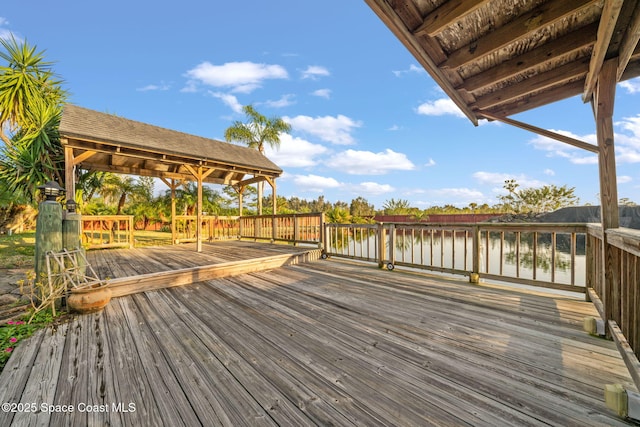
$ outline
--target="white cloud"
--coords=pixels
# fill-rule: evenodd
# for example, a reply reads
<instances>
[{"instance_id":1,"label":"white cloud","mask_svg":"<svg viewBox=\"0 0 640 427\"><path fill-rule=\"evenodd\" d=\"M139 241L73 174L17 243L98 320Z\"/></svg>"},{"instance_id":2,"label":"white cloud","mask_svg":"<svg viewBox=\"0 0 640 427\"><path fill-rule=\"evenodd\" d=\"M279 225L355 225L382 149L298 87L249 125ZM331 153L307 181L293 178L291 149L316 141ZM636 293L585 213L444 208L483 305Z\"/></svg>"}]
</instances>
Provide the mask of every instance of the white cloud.
<instances>
[{"instance_id":1,"label":"white cloud","mask_svg":"<svg viewBox=\"0 0 640 427\"><path fill-rule=\"evenodd\" d=\"M575 164L597 164L598 160L597 155L591 152L575 147L563 142L543 136L538 135L528 142L539 150L547 151L549 157L561 157L566 159ZM597 146L597 138L595 134L580 136L568 131L558 130L550 130L553 132L592 144Z\"/></svg>"},{"instance_id":2,"label":"white cloud","mask_svg":"<svg viewBox=\"0 0 640 427\"><path fill-rule=\"evenodd\" d=\"M314 96L320 97L324 98L329 99L331 95L332 90L324 88L326 89L319 89L311 93Z\"/></svg>"},{"instance_id":3,"label":"white cloud","mask_svg":"<svg viewBox=\"0 0 640 427\"><path fill-rule=\"evenodd\" d=\"M416 166L402 153L397 153L390 149L387 149L383 152L375 153L368 151L347 150L334 155L326 161L327 166L349 174L358 175L382 175L394 170L413 170Z\"/></svg>"},{"instance_id":4,"label":"white cloud","mask_svg":"<svg viewBox=\"0 0 640 427\"><path fill-rule=\"evenodd\" d=\"M619 83L619 86L623 88L629 93L631 94L640 93L640 77L628 80Z\"/></svg>"},{"instance_id":5,"label":"white cloud","mask_svg":"<svg viewBox=\"0 0 640 427\"><path fill-rule=\"evenodd\" d=\"M191 69L186 72L186 76L190 79L186 87L191 88L198 83L219 88L227 88L234 92L245 93L249 93L259 87L265 80L272 79L288 79L288 72L281 65L260 64L246 61L244 62L231 62L220 65L215 65L208 62L204 62Z\"/></svg>"},{"instance_id":6,"label":"white cloud","mask_svg":"<svg viewBox=\"0 0 640 427\"><path fill-rule=\"evenodd\" d=\"M150 84L143 87L137 88L136 91L144 92L149 91L165 91L170 89L170 85L168 85L163 83L159 85Z\"/></svg>"},{"instance_id":7,"label":"white cloud","mask_svg":"<svg viewBox=\"0 0 640 427\"><path fill-rule=\"evenodd\" d=\"M327 152L327 148L321 145L315 144L300 138L292 136L288 134L282 134L280 137L280 148L277 150L272 149L268 146L265 147L265 155L280 167L311 167L318 163L316 157Z\"/></svg>"},{"instance_id":8,"label":"white cloud","mask_svg":"<svg viewBox=\"0 0 640 427\"><path fill-rule=\"evenodd\" d=\"M428 162L424 165L428 167L429 167L437 165L436 164L436 162L431 158L429 158Z\"/></svg>"},{"instance_id":9,"label":"white cloud","mask_svg":"<svg viewBox=\"0 0 640 427\"><path fill-rule=\"evenodd\" d=\"M295 117L282 117L286 122L290 123L293 129L299 131L318 137L322 140L335 144L342 145L350 145L356 143L351 133L354 129L360 127L361 123L343 115L318 117L314 118L307 116L300 115Z\"/></svg>"},{"instance_id":10,"label":"white cloud","mask_svg":"<svg viewBox=\"0 0 640 427\"><path fill-rule=\"evenodd\" d=\"M0 17L0 39L6 40L10 40L12 36L17 40L15 41L21 41L21 39L10 31L7 29L1 27L9 26L9 22L6 18Z\"/></svg>"},{"instance_id":11,"label":"white cloud","mask_svg":"<svg viewBox=\"0 0 640 427\"><path fill-rule=\"evenodd\" d=\"M361 195L380 195L390 193L395 191L395 188L388 184L381 184L373 182L361 182L363 183L349 185L350 190L356 194Z\"/></svg>"},{"instance_id":12,"label":"white cloud","mask_svg":"<svg viewBox=\"0 0 640 427\"><path fill-rule=\"evenodd\" d=\"M326 189L337 188L342 186L343 184L339 183L336 179L329 177L324 177L316 175L310 174L312 175L293 175L292 178L294 183L298 186L302 188L306 191L318 192L322 192Z\"/></svg>"},{"instance_id":13,"label":"white cloud","mask_svg":"<svg viewBox=\"0 0 640 427\"><path fill-rule=\"evenodd\" d=\"M546 175L549 176L555 176L555 171L551 169L546 169L542 172Z\"/></svg>"},{"instance_id":14,"label":"white cloud","mask_svg":"<svg viewBox=\"0 0 640 427\"><path fill-rule=\"evenodd\" d=\"M270 100L265 102L265 104L271 107L276 108L281 108L292 105L296 102L294 102L295 95L291 94L285 94L278 100Z\"/></svg>"},{"instance_id":15,"label":"white cloud","mask_svg":"<svg viewBox=\"0 0 640 427\"><path fill-rule=\"evenodd\" d=\"M399 131L401 128L399 126L394 124L395 125L393 125L389 128L386 130L391 131Z\"/></svg>"},{"instance_id":16,"label":"white cloud","mask_svg":"<svg viewBox=\"0 0 640 427\"><path fill-rule=\"evenodd\" d=\"M471 203L475 203L479 204L484 203L491 203L493 202L480 191L462 187L464 188L452 188L430 189L423 191L421 197L427 197L429 201L422 200L415 202L415 206L440 206L444 205L467 206Z\"/></svg>"},{"instance_id":17,"label":"white cloud","mask_svg":"<svg viewBox=\"0 0 640 427\"><path fill-rule=\"evenodd\" d=\"M423 68L419 67L414 64L411 64L408 69L402 70L392 71L393 74L397 77L401 77L406 74L411 73L416 73L421 74L426 72Z\"/></svg>"},{"instance_id":18,"label":"white cloud","mask_svg":"<svg viewBox=\"0 0 640 427\"><path fill-rule=\"evenodd\" d=\"M462 112L452 100L448 98L443 98L433 101L429 101L422 104L417 107L416 112L421 115L434 116L453 115L457 117L465 118L466 117Z\"/></svg>"},{"instance_id":19,"label":"white cloud","mask_svg":"<svg viewBox=\"0 0 640 427\"><path fill-rule=\"evenodd\" d=\"M479 184L492 185L499 185L501 189L505 182L505 181L513 179L519 184L521 188L535 188L543 186L548 184L541 181L529 178L523 174L497 173L491 172L479 171L472 174L473 178L477 180Z\"/></svg>"},{"instance_id":20,"label":"white cloud","mask_svg":"<svg viewBox=\"0 0 640 427\"><path fill-rule=\"evenodd\" d=\"M633 178L629 176L618 176L617 179L617 183L619 184L623 184L628 183L633 181Z\"/></svg>"},{"instance_id":21,"label":"white cloud","mask_svg":"<svg viewBox=\"0 0 640 427\"><path fill-rule=\"evenodd\" d=\"M458 199L462 201L470 200L471 201L480 200L484 198L484 194L480 191L466 188L443 188L441 189L430 190L426 193L433 195L435 197L454 199Z\"/></svg>"},{"instance_id":22,"label":"white cloud","mask_svg":"<svg viewBox=\"0 0 640 427\"><path fill-rule=\"evenodd\" d=\"M212 96L221 100L224 104L228 106L236 113L242 113L243 106L234 95L225 93L217 92L209 92Z\"/></svg>"},{"instance_id":23,"label":"white cloud","mask_svg":"<svg viewBox=\"0 0 640 427\"><path fill-rule=\"evenodd\" d=\"M620 127L622 132L615 134L616 160L621 163L636 163L640 162L640 114L634 117L628 117L623 119L619 122L614 123L616 126Z\"/></svg>"},{"instance_id":24,"label":"white cloud","mask_svg":"<svg viewBox=\"0 0 640 427\"><path fill-rule=\"evenodd\" d=\"M321 76L329 76L330 74L329 70L327 68L320 66L308 66L307 69L303 70L302 73L302 78L305 79L312 79L314 80Z\"/></svg>"},{"instance_id":25,"label":"white cloud","mask_svg":"<svg viewBox=\"0 0 640 427\"><path fill-rule=\"evenodd\" d=\"M615 123L615 127L620 131L614 134L616 157L617 163L640 163L640 115L633 117L627 117ZM598 160L597 155L556 140L540 136L537 136L528 142L539 150L547 151L549 156L564 158L575 164L597 164ZM593 134L578 136L569 131L557 130L553 131L557 133L584 141L597 146L597 136Z\"/></svg>"}]
</instances>

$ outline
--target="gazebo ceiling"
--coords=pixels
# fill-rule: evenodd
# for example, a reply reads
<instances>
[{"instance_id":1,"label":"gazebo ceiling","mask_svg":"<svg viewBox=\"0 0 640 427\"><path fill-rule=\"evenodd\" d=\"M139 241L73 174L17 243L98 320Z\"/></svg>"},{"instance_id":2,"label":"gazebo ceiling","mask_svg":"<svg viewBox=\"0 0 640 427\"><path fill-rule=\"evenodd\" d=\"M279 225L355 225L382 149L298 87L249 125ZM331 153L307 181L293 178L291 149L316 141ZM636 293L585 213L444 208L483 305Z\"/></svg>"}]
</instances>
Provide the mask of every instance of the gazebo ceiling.
<instances>
[{"instance_id":1,"label":"gazebo ceiling","mask_svg":"<svg viewBox=\"0 0 640 427\"><path fill-rule=\"evenodd\" d=\"M257 150L228 143L187 134L67 104L63 111L59 132L68 162L85 169L180 180L196 181L197 169L202 168L202 182L232 185L244 185L249 183L278 177L282 174L282 170Z\"/></svg>"},{"instance_id":2,"label":"gazebo ceiling","mask_svg":"<svg viewBox=\"0 0 640 427\"><path fill-rule=\"evenodd\" d=\"M640 75L640 50L637 45L640 34L640 1L634 0L365 0L368 4L471 121L475 124L482 118L501 119L537 107L580 94L585 102L591 101L599 73L605 60L617 59L617 82Z\"/></svg>"}]
</instances>

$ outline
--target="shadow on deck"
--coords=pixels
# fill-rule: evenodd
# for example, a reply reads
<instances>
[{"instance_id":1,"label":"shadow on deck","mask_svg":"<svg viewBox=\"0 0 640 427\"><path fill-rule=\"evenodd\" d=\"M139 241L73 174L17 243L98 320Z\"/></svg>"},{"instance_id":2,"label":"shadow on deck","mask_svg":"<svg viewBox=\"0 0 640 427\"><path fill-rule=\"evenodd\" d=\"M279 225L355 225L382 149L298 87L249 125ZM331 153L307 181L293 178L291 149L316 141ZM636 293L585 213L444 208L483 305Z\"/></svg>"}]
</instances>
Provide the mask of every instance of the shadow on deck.
<instances>
[{"instance_id":1,"label":"shadow on deck","mask_svg":"<svg viewBox=\"0 0 640 427\"><path fill-rule=\"evenodd\" d=\"M617 382L634 391L634 386L613 342L594 337L582 332L583 316L596 315L595 308L581 298L488 285L470 285L465 281L399 271L389 272L365 265L329 259L204 281L190 285L139 293L114 299L101 313L79 316L56 330L42 330L18 347L0 378L1 402L36 403L38 413L0 413L0 425L36 423L40 425L343 425L549 425L614 426L627 425L604 406L603 385ZM136 263L147 269L151 262L125 250L128 266L113 258L108 264L112 278L119 267L125 275ZM232 249L250 257L251 244L225 248L218 262L229 262ZM177 259L158 253L154 257L156 268L176 268ZM184 250L179 268L196 267L195 252ZM98 263L99 274L108 274Z\"/></svg>"}]
</instances>

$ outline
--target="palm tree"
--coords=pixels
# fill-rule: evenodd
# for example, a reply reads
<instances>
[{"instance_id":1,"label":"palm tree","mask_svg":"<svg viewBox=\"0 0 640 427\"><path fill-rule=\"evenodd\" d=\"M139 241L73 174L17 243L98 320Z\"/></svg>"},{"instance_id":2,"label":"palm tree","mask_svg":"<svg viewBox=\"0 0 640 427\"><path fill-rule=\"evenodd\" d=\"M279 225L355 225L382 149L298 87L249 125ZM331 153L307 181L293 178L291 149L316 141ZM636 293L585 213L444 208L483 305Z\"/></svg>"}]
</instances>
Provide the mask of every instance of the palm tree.
<instances>
[{"instance_id":1,"label":"palm tree","mask_svg":"<svg viewBox=\"0 0 640 427\"><path fill-rule=\"evenodd\" d=\"M44 61L43 52L36 52L36 48L29 46L26 42L20 43L12 37L8 39L0 39L4 51L0 51L0 58L7 62L0 66L0 137L5 146L0 156L0 177L10 189L32 197L33 193L38 185L53 179L63 184L63 155L57 132L62 106L67 95L50 69L51 63Z\"/></svg>"},{"instance_id":2,"label":"palm tree","mask_svg":"<svg viewBox=\"0 0 640 427\"><path fill-rule=\"evenodd\" d=\"M384 213L387 215L404 215L408 214L411 209L410 202L404 199L399 199L397 200L393 198L386 201L383 205Z\"/></svg>"},{"instance_id":3,"label":"palm tree","mask_svg":"<svg viewBox=\"0 0 640 427\"><path fill-rule=\"evenodd\" d=\"M272 148L279 148L280 142L280 133L290 133L291 128L290 124L278 117L268 118L255 110L252 105L243 106L243 111L246 115L248 119L245 123L237 121L225 131L225 139L228 141L236 141L246 144L248 147L257 149L260 153L264 155L264 145L267 144ZM258 183L258 214L262 215L262 202L264 182L262 181Z\"/></svg>"},{"instance_id":4,"label":"palm tree","mask_svg":"<svg viewBox=\"0 0 640 427\"><path fill-rule=\"evenodd\" d=\"M105 198L105 202L109 200L109 199L115 201L117 198L117 204L116 215L121 215L126 202L126 198L137 190L136 181L132 176L125 176L107 172L102 183L102 187L97 191Z\"/></svg>"}]
</instances>

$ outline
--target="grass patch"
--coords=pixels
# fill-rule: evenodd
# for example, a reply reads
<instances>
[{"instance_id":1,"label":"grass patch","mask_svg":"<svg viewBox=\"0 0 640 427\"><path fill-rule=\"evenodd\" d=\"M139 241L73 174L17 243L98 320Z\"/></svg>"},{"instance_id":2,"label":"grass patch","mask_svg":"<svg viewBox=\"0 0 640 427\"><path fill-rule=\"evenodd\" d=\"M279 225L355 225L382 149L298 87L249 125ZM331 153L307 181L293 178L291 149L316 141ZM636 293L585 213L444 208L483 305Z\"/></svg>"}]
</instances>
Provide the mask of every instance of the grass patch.
<instances>
[{"instance_id":1,"label":"grass patch","mask_svg":"<svg viewBox=\"0 0 640 427\"><path fill-rule=\"evenodd\" d=\"M34 266L35 250L35 231L9 235L5 234L0 236L0 269L17 268L26 268Z\"/></svg>"},{"instance_id":2,"label":"grass patch","mask_svg":"<svg viewBox=\"0 0 640 427\"><path fill-rule=\"evenodd\" d=\"M154 231L140 230L134 230L134 242L136 247L150 246L167 245L171 245L171 232Z\"/></svg>"}]
</instances>

